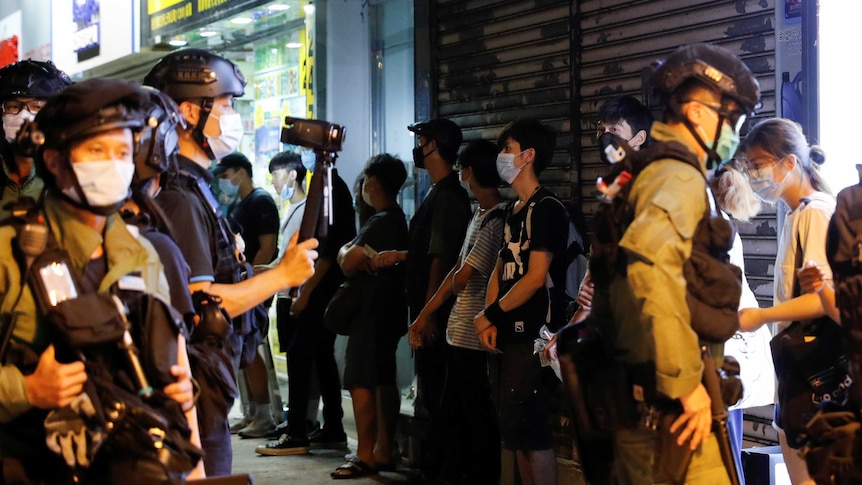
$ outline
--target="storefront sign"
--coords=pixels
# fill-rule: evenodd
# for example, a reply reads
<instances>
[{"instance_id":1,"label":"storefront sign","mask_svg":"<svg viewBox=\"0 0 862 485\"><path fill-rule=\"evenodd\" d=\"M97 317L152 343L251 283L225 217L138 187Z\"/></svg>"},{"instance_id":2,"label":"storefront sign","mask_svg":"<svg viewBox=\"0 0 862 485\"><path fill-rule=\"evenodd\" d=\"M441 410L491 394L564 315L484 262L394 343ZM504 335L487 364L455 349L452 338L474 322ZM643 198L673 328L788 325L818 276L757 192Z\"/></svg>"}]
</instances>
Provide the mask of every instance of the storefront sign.
<instances>
[{"instance_id":1,"label":"storefront sign","mask_svg":"<svg viewBox=\"0 0 862 485\"><path fill-rule=\"evenodd\" d=\"M79 62L92 58L99 55L100 39L100 12L98 0L76 0L73 4L73 21L75 24L75 29L73 35L73 51L77 53Z\"/></svg>"},{"instance_id":2,"label":"storefront sign","mask_svg":"<svg viewBox=\"0 0 862 485\"><path fill-rule=\"evenodd\" d=\"M153 45L155 36L167 37L180 34L201 26L223 19L267 3L268 0L147 0L141 2L142 14L142 43L146 45Z\"/></svg>"}]
</instances>

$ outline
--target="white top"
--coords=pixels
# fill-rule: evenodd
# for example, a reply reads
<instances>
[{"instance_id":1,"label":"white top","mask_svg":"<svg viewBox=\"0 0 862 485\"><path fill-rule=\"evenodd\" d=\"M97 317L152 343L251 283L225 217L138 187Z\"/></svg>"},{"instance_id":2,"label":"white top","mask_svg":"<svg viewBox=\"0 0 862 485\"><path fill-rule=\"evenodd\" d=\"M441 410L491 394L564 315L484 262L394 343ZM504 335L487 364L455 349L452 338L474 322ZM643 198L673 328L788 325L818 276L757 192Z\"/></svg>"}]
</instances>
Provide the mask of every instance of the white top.
<instances>
[{"instance_id":1,"label":"white top","mask_svg":"<svg viewBox=\"0 0 862 485\"><path fill-rule=\"evenodd\" d=\"M774 273L774 305L793 299L793 284L796 272L808 261L812 260L818 264L825 274L825 279L832 280L832 273L826 257L826 238L829 222L835 210L836 203L834 198L821 192L816 192L806 199L810 202L801 204L797 209L788 213L785 218L781 236L778 241L778 248ZM790 322L777 322L776 334L787 327ZM802 261L796 261L798 243L802 245Z\"/></svg>"},{"instance_id":2,"label":"white top","mask_svg":"<svg viewBox=\"0 0 862 485\"><path fill-rule=\"evenodd\" d=\"M502 242L503 228L505 217L495 217L482 226L487 216L497 209L505 210L506 203L502 202L492 208L484 211L477 208L467 230L460 254L459 260L473 268L473 272L464 289L458 293L457 300L451 311L446 331L447 342L453 346L477 350L485 350L476 336L473 321L474 317L485 308L485 299L487 284L495 265Z\"/></svg>"},{"instance_id":3,"label":"white top","mask_svg":"<svg viewBox=\"0 0 862 485\"><path fill-rule=\"evenodd\" d=\"M753 332L737 332L725 342L724 351L725 355L733 356L740 363L740 377L744 388L741 402L729 409L740 409L773 404L775 392L775 375L770 346L771 334L768 326L764 325ZM737 233L729 254L731 263L739 267L742 271L742 291L739 308L745 308L758 307L758 303L746 280L742 240Z\"/></svg>"}]
</instances>

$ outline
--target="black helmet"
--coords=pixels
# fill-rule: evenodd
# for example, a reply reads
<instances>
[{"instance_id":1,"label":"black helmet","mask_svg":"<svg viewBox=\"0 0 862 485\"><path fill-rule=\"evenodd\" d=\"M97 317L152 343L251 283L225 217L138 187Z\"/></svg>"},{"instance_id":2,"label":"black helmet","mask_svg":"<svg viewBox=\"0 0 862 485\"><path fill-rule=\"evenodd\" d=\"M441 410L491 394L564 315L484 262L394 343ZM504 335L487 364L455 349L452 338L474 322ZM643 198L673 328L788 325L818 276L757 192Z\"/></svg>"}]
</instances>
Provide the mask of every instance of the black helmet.
<instances>
[{"instance_id":1,"label":"black helmet","mask_svg":"<svg viewBox=\"0 0 862 485\"><path fill-rule=\"evenodd\" d=\"M184 118L178 112L176 102L164 93L146 85L143 89L148 93L149 97L148 103L145 109L145 117L135 158L136 171L135 176L137 181L143 181L153 177L157 174L175 169L177 162L176 158L178 137L176 130L177 125L185 127L186 123Z\"/></svg>"},{"instance_id":2,"label":"black helmet","mask_svg":"<svg viewBox=\"0 0 862 485\"><path fill-rule=\"evenodd\" d=\"M144 107L149 96L138 84L118 79L94 78L73 85L50 98L36 116L34 122L23 127L19 139L24 138L35 146L35 161L47 187L57 188L53 174L45 168L43 156L45 148L66 152L74 142L115 129L128 128L136 132L143 126ZM60 197L72 204L94 213L104 215L116 212L123 202L107 205L90 205L73 170L68 170L72 175L74 186L81 199L77 200L61 192ZM64 158L64 163L71 165L68 154Z\"/></svg>"},{"instance_id":3,"label":"black helmet","mask_svg":"<svg viewBox=\"0 0 862 485\"><path fill-rule=\"evenodd\" d=\"M119 128L129 128L137 132L143 125L143 111L148 99L148 95L139 84L116 79L94 78L72 85L49 99L36 116L30 138L35 144L44 148L64 149L69 143L84 137Z\"/></svg>"},{"instance_id":4,"label":"black helmet","mask_svg":"<svg viewBox=\"0 0 862 485\"><path fill-rule=\"evenodd\" d=\"M42 61L27 59L6 66L0 69L0 100L16 97L29 97L46 98L71 85L72 81L66 73L60 70L50 61Z\"/></svg>"},{"instance_id":5,"label":"black helmet","mask_svg":"<svg viewBox=\"0 0 862 485\"><path fill-rule=\"evenodd\" d=\"M722 97L728 97L736 101L745 114L751 114L758 105L760 94L759 84L750 70L737 56L727 49L716 45L698 43L679 48L657 67L652 77L652 85L659 93L668 96L688 79L696 79L718 90Z\"/></svg>"},{"instance_id":6,"label":"black helmet","mask_svg":"<svg viewBox=\"0 0 862 485\"><path fill-rule=\"evenodd\" d=\"M161 59L145 77L144 84L156 88L178 101L195 98L214 98L228 93L238 98L243 95L246 81L241 71L234 63L207 50L190 48L172 52Z\"/></svg>"},{"instance_id":7,"label":"black helmet","mask_svg":"<svg viewBox=\"0 0 862 485\"><path fill-rule=\"evenodd\" d=\"M216 158L202 132L212 110L214 98L228 94L238 97L243 95L246 81L238 67L231 62L207 50L190 48L175 51L162 58L144 79L144 84L155 88L165 93L179 103L186 100L199 99L200 117L197 124L191 131L191 135L198 145L202 147L210 158Z\"/></svg>"}]
</instances>

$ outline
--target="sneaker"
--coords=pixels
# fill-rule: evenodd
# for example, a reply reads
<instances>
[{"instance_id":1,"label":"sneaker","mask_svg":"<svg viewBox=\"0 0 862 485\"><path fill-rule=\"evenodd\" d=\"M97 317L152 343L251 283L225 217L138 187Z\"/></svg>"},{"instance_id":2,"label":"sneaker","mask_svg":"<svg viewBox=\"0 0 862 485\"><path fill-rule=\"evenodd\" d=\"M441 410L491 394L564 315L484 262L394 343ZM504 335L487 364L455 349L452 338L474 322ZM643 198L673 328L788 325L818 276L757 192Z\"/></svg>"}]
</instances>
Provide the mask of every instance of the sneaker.
<instances>
[{"instance_id":1,"label":"sneaker","mask_svg":"<svg viewBox=\"0 0 862 485\"><path fill-rule=\"evenodd\" d=\"M241 438L263 438L274 431L276 427L275 423L270 419L262 420L264 419L253 419L249 425L239 431L238 434Z\"/></svg>"},{"instance_id":2,"label":"sneaker","mask_svg":"<svg viewBox=\"0 0 862 485\"><path fill-rule=\"evenodd\" d=\"M327 449L340 450L347 449L347 436L343 430L335 432L322 428L308 435L308 439L311 449Z\"/></svg>"},{"instance_id":3,"label":"sneaker","mask_svg":"<svg viewBox=\"0 0 862 485\"><path fill-rule=\"evenodd\" d=\"M278 440L256 448L255 450L258 454L270 456L282 456L300 454L307 454L309 451L309 441L306 439L291 438L288 434L283 434Z\"/></svg>"},{"instance_id":4,"label":"sneaker","mask_svg":"<svg viewBox=\"0 0 862 485\"><path fill-rule=\"evenodd\" d=\"M284 434L288 434L288 429L287 422L285 421L277 425L264 436L266 438L272 440L277 440Z\"/></svg>"},{"instance_id":5,"label":"sneaker","mask_svg":"<svg viewBox=\"0 0 862 485\"><path fill-rule=\"evenodd\" d=\"M244 416L241 420L230 426L230 434L237 434L251 423L253 419L251 416Z\"/></svg>"}]
</instances>

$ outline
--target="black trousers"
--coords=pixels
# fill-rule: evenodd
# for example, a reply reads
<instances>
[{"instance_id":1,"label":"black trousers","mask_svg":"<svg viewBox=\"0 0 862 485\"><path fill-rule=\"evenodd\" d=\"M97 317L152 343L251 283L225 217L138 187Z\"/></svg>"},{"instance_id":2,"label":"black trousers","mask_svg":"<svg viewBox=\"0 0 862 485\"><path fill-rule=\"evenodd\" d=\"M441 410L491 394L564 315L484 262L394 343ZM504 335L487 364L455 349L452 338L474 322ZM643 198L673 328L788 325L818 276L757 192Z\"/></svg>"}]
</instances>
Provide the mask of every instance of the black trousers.
<instances>
[{"instance_id":1,"label":"black trousers","mask_svg":"<svg viewBox=\"0 0 862 485\"><path fill-rule=\"evenodd\" d=\"M447 370L440 411L441 419L435 422L443 428L445 439L441 477L452 483L459 484L495 485L499 482L501 466L501 444L496 409L492 397L488 373L486 352L450 346L447 355Z\"/></svg>"},{"instance_id":2,"label":"black trousers","mask_svg":"<svg viewBox=\"0 0 862 485\"><path fill-rule=\"evenodd\" d=\"M305 438L307 434L306 419L312 383L312 366L316 369L320 393L323 403L323 417L325 430L338 433L343 430L343 410L341 404L341 386L340 377L334 354L334 344L336 335L325 327L322 320L325 307L314 307L310 305L297 319L290 316L290 300L279 298L277 302L277 317L280 329L288 330L280 334L280 339L288 339L281 342L282 349L286 350L288 373L288 402L289 406L288 421L288 433L294 438Z\"/></svg>"}]
</instances>

